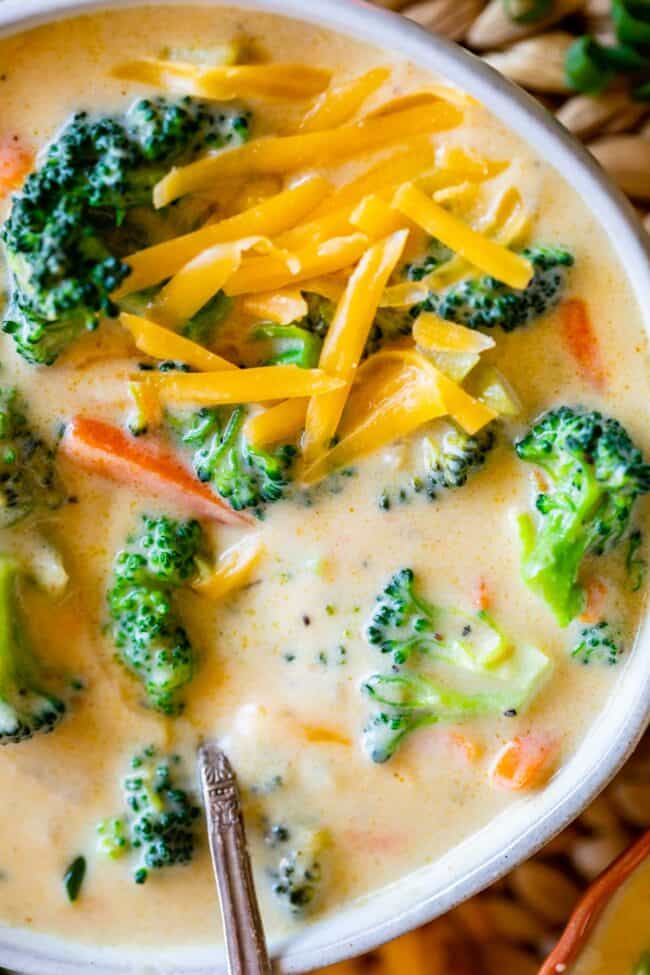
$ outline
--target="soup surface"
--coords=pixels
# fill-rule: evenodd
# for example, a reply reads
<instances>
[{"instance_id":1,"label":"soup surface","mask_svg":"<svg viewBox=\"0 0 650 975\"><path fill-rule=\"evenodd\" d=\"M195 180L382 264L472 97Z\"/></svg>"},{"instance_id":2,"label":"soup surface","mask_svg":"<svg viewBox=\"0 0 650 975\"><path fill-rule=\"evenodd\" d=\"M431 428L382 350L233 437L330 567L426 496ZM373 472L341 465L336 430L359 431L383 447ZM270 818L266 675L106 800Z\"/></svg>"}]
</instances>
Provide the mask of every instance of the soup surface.
<instances>
[{"instance_id":1,"label":"soup surface","mask_svg":"<svg viewBox=\"0 0 650 975\"><path fill-rule=\"evenodd\" d=\"M195 750L206 737L222 742L240 775L266 927L278 934L368 894L439 857L533 789L540 789L580 743L615 693L618 674L632 653L643 599L646 470L629 446L612 474L600 471L578 513L572 492L581 492L601 454L604 429L588 410L618 419L641 451L648 447L648 355L640 315L623 269L589 210L559 175L539 161L479 105L387 53L297 22L221 9L151 7L75 19L0 40L1 215L15 222L21 180L72 115L80 111L140 126L145 145L148 109L122 116L140 98L206 95L213 128L199 124L192 153L173 155L178 116L136 153L160 160L160 178L176 163L177 175L160 184L154 213L147 169L137 204L116 202L129 152L112 131L82 135L83 119L53 180L24 216L37 240L5 232L6 334L1 336L2 388L16 385L37 435L53 446L65 503L15 519L17 500L9 498L0 548L17 559L21 624L67 711L51 733L9 742L0 752L0 920L10 926L106 946L200 944L215 940L215 900L206 842L186 803L196 801ZM586 448L568 437L570 459L556 472L528 463L512 448L540 414L567 404L592 437ZM129 254L221 222L311 178L309 187L269 216L248 217L166 266L160 251L129 266ZM11 250L50 246L41 211L74 199L66 213L72 228L36 282ZM237 157L219 171L183 167L225 145L223 159L248 137L304 135L307 140ZM34 289L54 290L67 275L93 288L35 312ZM242 438L232 404L248 403L248 418L264 416L273 433ZM95 301L97 331L64 325L71 304ZM136 539L160 531L190 551L176 563L158 534L152 548ZM246 388L221 360L258 369ZM68 867L82 857L86 875L63 884ZM141 518L199 519L200 529ZM251 65L256 71L204 71L224 63ZM317 146L312 133L352 124L343 134L327 134ZM11 724L0 678L0 725ZM269 74L268 66L300 60L302 67ZM235 499L247 519L223 521ZM141 568L159 543L163 551L155 568ZM72 418L111 424L114 436ZM32 467L42 446L19 455ZM135 296L125 270L141 275ZM172 813L172 827L159 824L161 809ZM173 344L183 329L192 346Z\"/></svg>"}]
</instances>

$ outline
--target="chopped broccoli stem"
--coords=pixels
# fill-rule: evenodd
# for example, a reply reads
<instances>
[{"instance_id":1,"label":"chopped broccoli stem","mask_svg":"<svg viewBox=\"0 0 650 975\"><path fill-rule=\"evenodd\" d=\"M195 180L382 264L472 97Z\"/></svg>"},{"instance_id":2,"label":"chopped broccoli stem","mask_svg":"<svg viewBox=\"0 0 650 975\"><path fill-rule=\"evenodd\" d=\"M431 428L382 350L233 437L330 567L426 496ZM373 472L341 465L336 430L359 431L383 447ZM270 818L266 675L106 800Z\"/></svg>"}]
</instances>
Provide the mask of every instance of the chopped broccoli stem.
<instances>
[{"instance_id":1,"label":"chopped broccoli stem","mask_svg":"<svg viewBox=\"0 0 650 975\"><path fill-rule=\"evenodd\" d=\"M0 554L0 745L15 744L30 738L35 734L51 732L58 725L66 710L65 703L48 689L43 667L31 650L25 631L25 627L18 601L17 587L20 579L20 571L16 562L8 555Z\"/></svg>"},{"instance_id":2,"label":"chopped broccoli stem","mask_svg":"<svg viewBox=\"0 0 650 975\"><path fill-rule=\"evenodd\" d=\"M134 881L139 884L145 883L151 871L171 866L187 864L192 860L196 841L196 824L200 811L185 790L179 787L175 779L180 767L179 756L158 757L155 749L150 746L131 760L131 773L123 780L124 799L127 810L123 816L102 821L97 827L99 853L114 859L129 854L135 857Z\"/></svg>"},{"instance_id":3,"label":"chopped broccoli stem","mask_svg":"<svg viewBox=\"0 0 650 975\"><path fill-rule=\"evenodd\" d=\"M617 664L623 651L619 636L615 633L611 624L606 620L602 620L597 623L585 627L581 629L578 642L572 651L571 656L586 665L593 662L611 665Z\"/></svg>"},{"instance_id":4,"label":"chopped broccoli stem","mask_svg":"<svg viewBox=\"0 0 650 975\"><path fill-rule=\"evenodd\" d=\"M380 709L372 715L364 730L364 748L373 762L382 763L391 758L404 739L419 728L442 722L456 722L483 715L518 711L526 705L550 671L550 661L538 651L531 649L522 654L520 672L505 686L479 693L465 693L446 688L430 678L414 673L372 675L363 685L363 690Z\"/></svg>"},{"instance_id":5,"label":"chopped broccoli stem","mask_svg":"<svg viewBox=\"0 0 650 975\"><path fill-rule=\"evenodd\" d=\"M521 251L531 262L535 273L525 289L514 289L492 277L471 278L463 280L440 293L431 293L419 309L436 312L441 318L476 329L500 326L504 331L508 332L527 324L542 316L558 303L564 291L568 270L574 263L573 255L561 248L536 246Z\"/></svg>"},{"instance_id":6,"label":"chopped broccoli stem","mask_svg":"<svg viewBox=\"0 0 650 975\"><path fill-rule=\"evenodd\" d=\"M0 387L0 526L11 525L33 512L53 510L63 502L63 491L56 473L53 450L32 431L25 413L25 406L17 390L12 387Z\"/></svg>"},{"instance_id":7,"label":"chopped broccoli stem","mask_svg":"<svg viewBox=\"0 0 650 975\"><path fill-rule=\"evenodd\" d=\"M251 508L261 511L265 504L280 500L284 495L289 479L289 471L296 452L294 446L286 445L269 452L254 446L246 439L243 429L246 413L242 406L231 408L203 408L190 415L177 415L168 417L171 426L183 444L193 451L193 468L198 478L209 485L236 510Z\"/></svg>"},{"instance_id":8,"label":"chopped broccoli stem","mask_svg":"<svg viewBox=\"0 0 650 975\"><path fill-rule=\"evenodd\" d=\"M284 325L266 323L256 327L253 332L253 341L259 342L264 351L263 356L265 365L284 364L294 364L306 369L315 368L318 364L322 343L321 338L316 334L294 324Z\"/></svg>"},{"instance_id":9,"label":"chopped broccoli stem","mask_svg":"<svg viewBox=\"0 0 650 975\"><path fill-rule=\"evenodd\" d=\"M154 518L144 515L141 532L129 540L129 547L118 553L115 562L113 585L108 594L109 611L114 622L113 632L119 658L124 665L143 681L149 701L153 707L167 714L176 714L180 710L179 692L193 677L194 657L190 641L178 618L172 602L172 591L186 583L198 572L196 560L201 540L201 529L196 521L178 522L164 516Z\"/></svg>"},{"instance_id":10,"label":"chopped broccoli stem","mask_svg":"<svg viewBox=\"0 0 650 975\"><path fill-rule=\"evenodd\" d=\"M537 495L535 505L538 515L536 524L530 515L522 515L519 522L522 547L522 575L528 586L545 600L563 627L581 613L585 597L577 578L583 559L587 554L600 555L617 544L626 533L635 499L650 490L650 468L620 423L597 412L588 412L564 406L544 414L516 446L517 455L523 460L541 467L550 483L549 489Z\"/></svg>"},{"instance_id":11,"label":"chopped broccoli stem","mask_svg":"<svg viewBox=\"0 0 650 975\"><path fill-rule=\"evenodd\" d=\"M203 150L243 141L248 137L246 117L187 97L174 102L159 98L138 101L123 118L104 116L94 119L83 113L76 114L46 151L40 167L28 177L21 191L14 196L11 212L2 232L10 275L10 301L3 328L13 338L19 354L32 364L51 365L71 342L85 331L95 329L103 316L114 317L119 310L110 296L130 272L122 257L147 242L139 238L138 208L146 208L153 215L151 189L172 164L187 163Z\"/></svg>"}]
</instances>

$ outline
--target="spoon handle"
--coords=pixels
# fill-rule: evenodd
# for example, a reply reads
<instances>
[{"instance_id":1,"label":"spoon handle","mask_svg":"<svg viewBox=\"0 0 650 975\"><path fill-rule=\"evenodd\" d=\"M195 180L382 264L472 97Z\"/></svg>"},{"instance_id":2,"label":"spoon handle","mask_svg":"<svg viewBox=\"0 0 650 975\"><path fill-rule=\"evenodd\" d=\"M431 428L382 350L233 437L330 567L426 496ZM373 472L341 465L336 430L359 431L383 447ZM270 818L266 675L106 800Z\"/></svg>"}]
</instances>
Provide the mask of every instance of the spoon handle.
<instances>
[{"instance_id":1,"label":"spoon handle","mask_svg":"<svg viewBox=\"0 0 650 975\"><path fill-rule=\"evenodd\" d=\"M214 743L205 743L198 750L198 763L206 813L210 851L219 893L230 975L270 975L271 969L252 874L242 814L240 796L235 774L225 754Z\"/></svg>"}]
</instances>

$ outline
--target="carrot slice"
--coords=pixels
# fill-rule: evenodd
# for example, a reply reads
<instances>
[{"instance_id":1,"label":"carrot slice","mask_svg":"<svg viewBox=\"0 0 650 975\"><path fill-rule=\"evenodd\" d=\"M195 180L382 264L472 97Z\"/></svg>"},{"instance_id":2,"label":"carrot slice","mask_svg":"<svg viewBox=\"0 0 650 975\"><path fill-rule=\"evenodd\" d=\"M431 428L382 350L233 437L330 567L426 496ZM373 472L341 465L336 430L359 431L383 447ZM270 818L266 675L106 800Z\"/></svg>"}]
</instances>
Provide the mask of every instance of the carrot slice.
<instances>
[{"instance_id":1,"label":"carrot slice","mask_svg":"<svg viewBox=\"0 0 650 975\"><path fill-rule=\"evenodd\" d=\"M561 322L564 341L569 352L575 360L583 376L597 389L603 389L606 379L606 373L602 359L598 338L591 321L586 303L579 299L572 299L563 303L561 310Z\"/></svg>"},{"instance_id":2,"label":"carrot slice","mask_svg":"<svg viewBox=\"0 0 650 975\"><path fill-rule=\"evenodd\" d=\"M135 438L109 423L77 415L68 426L61 442L61 450L73 462L90 472L140 490L169 499L195 516L234 524L251 523L248 517L236 512L212 493L208 487L197 480L178 460L175 456L156 443Z\"/></svg>"},{"instance_id":3,"label":"carrot slice","mask_svg":"<svg viewBox=\"0 0 650 975\"><path fill-rule=\"evenodd\" d=\"M585 608L579 618L581 622L589 624L598 622L602 617L605 602L608 592L608 587L605 581L598 576L587 581L584 586L586 595L585 604Z\"/></svg>"},{"instance_id":4,"label":"carrot slice","mask_svg":"<svg viewBox=\"0 0 650 975\"><path fill-rule=\"evenodd\" d=\"M488 772L490 783L497 787L515 791L533 788L543 783L549 777L558 748L557 741L549 736L539 733L529 733L510 740L499 750Z\"/></svg>"},{"instance_id":5,"label":"carrot slice","mask_svg":"<svg viewBox=\"0 0 650 975\"><path fill-rule=\"evenodd\" d=\"M17 137L5 136L0 138L0 200L19 187L32 166L33 158L32 154L24 148Z\"/></svg>"}]
</instances>

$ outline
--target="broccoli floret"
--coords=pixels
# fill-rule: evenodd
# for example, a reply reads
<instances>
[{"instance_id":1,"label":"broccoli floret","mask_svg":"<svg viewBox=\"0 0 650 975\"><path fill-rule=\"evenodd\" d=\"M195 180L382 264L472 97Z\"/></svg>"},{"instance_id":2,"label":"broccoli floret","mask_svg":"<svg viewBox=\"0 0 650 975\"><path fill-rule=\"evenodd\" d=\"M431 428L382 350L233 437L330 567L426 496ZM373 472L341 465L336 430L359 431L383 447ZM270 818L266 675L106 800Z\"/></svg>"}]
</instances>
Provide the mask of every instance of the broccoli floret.
<instances>
[{"instance_id":1,"label":"broccoli floret","mask_svg":"<svg viewBox=\"0 0 650 975\"><path fill-rule=\"evenodd\" d=\"M118 859L125 855L129 849L129 841L126 835L126 825L124 819L120 818L112 818L101 821L97 826L97 851L103 856L112 859Z\"/></svg>"},{"instance_id":2,"label":"broccoli floret","mask_svg":"<svg viewBox=\"0 0 650 975\"><path fill-rule=\"evenodd\" d=\"M51 732L58 724L66 710L64 702L48 689L45 671L31 649L25 631L25 624L20 610L17 589L21 573L17 564L9 555L1 554L0 559L0 745L20 743L36 734Z\"/></svg>"},{"instance_id":3,"label":"broccoli floret","mask_svg":"<svg viewBox=\"0 0 650 975\"><path fill-rule=\"evenodd\" d=\"M198 571L196 559L201 541L201 529L196 521L178 522L164 516L156 518L144 516L141 532L129 540L129 547L118 554L115 561L114 582L108 594L109 611L114 622L113 635L121 662L143 681L149 700L153 707L167 714L176 714L180 710L179 691L193 678L194 656L189 639L177 616L172 600L173 590L189 581Z\"/></svg>"},{"instance_id":4,"label":"broccoli floret","mask_svg":"<svg viewBox=\"0 0 650 975\"><path fill-rule=\"evenodd\" d=\"M385 588L377 598L375 608L365 630L367 641L385 654L391 654L394 663L399 666L407 662L413 654L425 654L472 670L481 669L492 658L498 658L507 642L505 638L484 610L472 616L433 605L415 592L413 570L406 568L394 574Z\"/></svg>"},{"instance_id":5,"label":"broccoli floret","mask_svg":"<svg viewBox=\"0 0 650 975\"><path fill-rule=\"evenodd\" d=\"M411 281L420 281L438 267L442 264L450 260L453 256L453 252L439 241L435 238L431 238L426 254L422 258L407 265L405 269L405 277Z\"/></svg>"},{"instance_id":6,"label":"broccoli floret","mask_svg":"<svg viewBox=\"0 0 650 975\"><path fill-rule=\"evenodd\" d=\"M500 326L504 331L509 332L538 318L557 304L561 298L565 287L568 269L573 265L574 259L570 252L561 248L536 246L522 251L522 255L529 259L534 269L533 278L525 289L514 289L490 276L466 279L440 293L431 293L419 309L433 311L442 318L474 329Z\"/></svg>"},{"instance_id":7,"label":"broccoli floret","mask_svg":"<svg viewBox=\"0 0 650 975\"><path fill-rule=\"evenodd\" d=\"M604 663L611 665L618 663L622 650L619 637L610 623L606 620L602 620L597 623L585 627L581 629L578 642L570 655L586 665L593 662Z\"/></svg>"},{"instance_id":8,"label":"broccoli floret","mask_svg":"<svg viewBox=\"0 0 650 975\"><path fill-rule=\"evenodd\" d=\"M196 824L200 811L185 790L178 787L174 779L180 766L180 757L159 758L154 747L149 747L132 759L131 772L124 780L124 796L128 812L122 817L103 821L98 827L98 851L109 858L117 858L129 853L135 853L138 860L133 877L137 884L144 884L151 871L171 866L187 864L192 860L196 841Z\"/></svg>"},{"instance_id":9,"label":"broccoli floret","mask_svg":"<svg viewBox=\"0 0 650 975\"><path fill-rule=\"evenodd\" d=\"M364 729L364 748L373 762L382 763L388 760L407 736L419 728L442 722L456 722L483 715L505 713L516 713L526 705L550 671L550 661L540 652L531 648L521 654L520 659L510 670L511 678L496 689L477 693L465 693L446 688L430 678L412 672L386 675L378 674L371 676L362 686L363 691L380 708L370 719Z\"/></svg>"},{"instance_id":10,"label":"broccoli floret","mask_svg":"<svg viewBox=\"0 0 650 975\"><path fill-rule=\"evenodd\" d=\"M12 387L0 387L0 525L5 526L11 525L34 511L55 510L63 501L63 492L56 474L53 450L31 430L25 411L25 406L17 390Z\"/></svg>"},{"instance_id":11,"label":"broccoli floret","mask_svg":"<svg viewBox=\"0 0 650 975\"><path fill-rule=\"evenodd\" d=\"M171 425L183 444L193 450L192 464L196 475L202 482L210 484L213 490L236 510L252 508L260 512L264 504L282 499L288 483L290 468L296 452L294 446L286 445L269 452L254 446L246 439L243 428L247 413L242 406L232 408L202 408L189 416L169 418Z\"/></svg>"},{"instance_id":12,"label":"broccoli floret","mask_svg":"<svg viewBox=\"0 0 650 975\"><path fill-rule=\"evenodd\" d=\"M489 425L475 435L468 434L454 425L449 424L441 427L436 433L424 438L423 445L425 460L425 477L428 494L435 494L436 489L450 489L464 486L470 475L484 464L488 452L493 448L496 439L493 426Z\"/></svg>"},{"instance_id":13,"label":"broccoli floret","mask_svg":"<svg viewBox=\"0 0 650 975\"><path fill-rule=\"evenodd\" d=\"M210 346L214 340L219 326L228 316L233 306L233 299L228 296L221 290L192 317L183 329L183 334L193 341L205 346Z\"/></svg>"},{"instance_id":14,"label":"broccoli floret","mask_svg":"<svg viewBox=\"0 0 650 975\"><path fill-rule=\"evenodd\" d=\"M523 460L541 467L549 481L549 488L537 496L535 504L538 514L537 524L526 514L519 519L522 548L522 574L527 585L547 602L561 625L567 625L583 609L584 595L577 576L583 559L587 554L600 555L620 541L628 527L635 499L650 490L650 465L644 463L642 455L620 423L597 412L589 412L564 406L545 413L516 445L517 455Z\"/></svg>"},{"instance_id":15,"label":"broccoli floret","mask_svg":"<svg viewBox=\"0 0 650 975\"><path fill-rule=\"evenodd\" d=\"M378 308L365 348L364 356L370 355L386 344L411 333L413 325L413 315L408 311L392 308ZM312 293L305 293L308 309L307 316L294 324L310 331L321 338L325 338L335 312L335 305L330 300Z\"/></svg>"},{"instance_id":16,"label":"broccoli floret","mask_svg":"<svg viewBox=\"0 0 650 975\"><path fill-rule=\"evenodd\" d=\"M524 707L552 670L550 659L534 647L514 645L484 609L470 617L454 609L443 609L426 601L414 591L414 576L411 569L403 569L395 574L377 600L377 604L365 631L368 642L393 658L392 673L372 675L361 687L379 708L364 729L365 748L374 762L382 762L391 757L403 739L417 728L442 721L455 721L479 715L503 712L513 713ZM428 663L442 663L463 669L490 679L488 689L477 693L466 693L443 687L438 681L413 671L399 672L405 663L422 664L423 660Z\"/></svg>"},{"instance_id":17,"label":"broccoli floret","mask_svg":"<svg viewBox=\"0 0 650 975\"><path fill-rule=\"evenodd\" d=\"M101 117L95 120L83 112L74 116L44 154L40 167L28 177L21 192L14 197L11 212L2 232L11 282L10 302L3 328L13 338L19 353L32 364L50 365L82 332L96 328L102 316L115 316L118 310L110 295L130 272L122 257L133 248L129 219L132 209L145 206L152 211L151 190L172 164L188 163L201 149L242 141L248 135L244 117L186 97L174 103L161 99L139 101L123 118Z\"/></svg>"},{"instance_id":18,"label":"broccoli floret","mask_svg":"<svg viewBox=\"0 0 650 975\"><path fill-rule=\"evenodd\" d=\"M271 872L272 892L285 909L294 915L304 915L314 909L321 894L324 878L323 857L325 846L324 835L320 832L312 832L307 835L299 847L293 849L283 856L276 869Z\"/></svg>"},{"instance_id":19,"label":"broccoli floret","mask_svg":"<svg viewBox=\"0 0 650 975\"><path fill-rule=\"evenodd\" d=\"M302 368L314 368L318 365L322 344L322 340L315 332L311 332L295 324L285 325L270 323L265 323L256 327L251 335L255 342L259 343L262 350L262 358L265 365L284 364L295 364Z\"/></svg>"}]
</instances>

